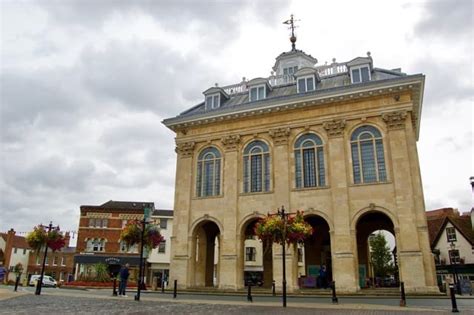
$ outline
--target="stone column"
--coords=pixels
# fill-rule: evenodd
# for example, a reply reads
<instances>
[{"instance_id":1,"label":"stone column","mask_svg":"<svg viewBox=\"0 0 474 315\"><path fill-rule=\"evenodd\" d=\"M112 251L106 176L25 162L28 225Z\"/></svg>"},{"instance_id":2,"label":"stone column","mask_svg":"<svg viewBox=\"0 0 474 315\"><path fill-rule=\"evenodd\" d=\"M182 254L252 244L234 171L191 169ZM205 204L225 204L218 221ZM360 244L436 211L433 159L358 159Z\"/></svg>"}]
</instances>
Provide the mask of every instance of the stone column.
<instances>
[{"instance_id":1,"label":"stone column","mask_svg":"<svg viewBox=\"0 0 474 315\"><path fill-rule=\"evenodd\" d=\"M284 205L287 213L290 213L294 210L290 203L290 193L291 187L289 175L290 174L289 165L289 155L288 138L290 134L290 128L275 128L268 131L273 140L273 174L274 172L273 182L274 194L273 192L274 204L279 208ZM292 292L298 288L298 265L297 256L292 245L286 250L286 272L287 292ZM276 287L282 288L282 260L281 245L277 248L273 247L273 272L276 283Z\"/></svg>"},{"instance_id":2,"label":"stone column","mask_svg":"<svg viewBox=\"0 0 474 315\"><path fill-rule=\"evenodd\" d=\"M326 121L323 125L328 134L327 156L328 159L329 179L328 183L331 188L332 208L334 227L330 232L331 238L331 244L333 279L336 283L336 287L339 292L353 293L359 290L358 279L358 274L357 257L355 257L355 238L353 234L350 230L350 214L348 188L348 182L349 178L346 163L347 156L345 149L344 129L346 124L344 120Z\"/></svg>"},{"instance_id":3,"label":"stone column","mask_svg":"<svg viewBox=\"0 0 474 315\"><path fill-rule=\"evenodd\" d=\"M223 189L225 209L225 214L222 220L224 227L221 238L221 246L219 249L219 288L224 289L237 289L243 282L243 272L242 268L239 264L237 258L243 253L238 253L240 239L236 239L236 235L241 233L237 232L238 218L238 162L240 142L240 135L229 135L222 138L221 142L225 149L225 155L223 167L225 171L225 180L223 183Z\"/></svg>"},{"instance_id":4,"label":"stone column","mask_svg":"<svg viewBox=\"0 0 474 315\"><path fill-rule=\"evenodd\" d=\"M405 287L407 292L422 292L433 291L433 284L428 284L425 269L426 265L424 262L423 247L428 246L429 251L429 244L426 244L426 237L420 239L420 232L426 228L426 220L420 220L418 212L425 209L416 209L421 205L415 201L422 197L415 194L414 182L412 176L417 173L417 169L414 165L416 161L411 161L409 144L408 140L409 136L406 131L406 122L407 113L404 111L396 111L382 114L382 118L386 123L388 131L387 141L390 151L390 155L392 167L392 179L400 231L397 246L399 257L400 280L405 282ZM387 162L389 157L385 157Z\"/></svg>"},{"instance_id":5,"label":"stone column","mask_svg":"<svg viewBox=\"0 0 474 315\"><path fill-rule=\"evenodd\" d=\"M193 158L195 142L182 142L177 144L176 151L178 154L176 172L176 180L175 187L180 187L175 192L173 230L173 234L171 238L171 246L170 263L173 268L170 268L170 283L178 279L178 288L184 288L194 285L191 275L193 275L193 269L195 262L190 261L195 258L192 254L193 250L192 246L194 242L188 242L191 238L188 234L191 202L192 192Z\"/></svg>"}]
</instances>

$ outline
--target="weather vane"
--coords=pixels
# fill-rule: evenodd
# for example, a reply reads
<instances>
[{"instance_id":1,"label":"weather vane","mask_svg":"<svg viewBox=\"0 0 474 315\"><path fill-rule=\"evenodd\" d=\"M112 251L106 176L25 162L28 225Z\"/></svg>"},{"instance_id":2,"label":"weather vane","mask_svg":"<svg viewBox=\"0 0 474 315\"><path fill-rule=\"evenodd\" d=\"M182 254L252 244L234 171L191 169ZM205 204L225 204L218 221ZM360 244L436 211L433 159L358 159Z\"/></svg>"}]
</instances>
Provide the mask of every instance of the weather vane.
<instances>
[{"instance_id":1,"label":"weather vane","mask_svg":"<svg viewBox=\"0 0 474 315\"><path fill-rule=\"evenodd\" d=\"M283 22L283 24L291 25L289 27L290 30L291 28L291 35L290 40L292 44L292 51L295 51L296 49L295 47L296 37L294 33L294 29L298 27L296 26L295 26L294 22L299 21L301 20L294 20L293 14L291 14L290 19Z\"/></svg>"}]
</instances>

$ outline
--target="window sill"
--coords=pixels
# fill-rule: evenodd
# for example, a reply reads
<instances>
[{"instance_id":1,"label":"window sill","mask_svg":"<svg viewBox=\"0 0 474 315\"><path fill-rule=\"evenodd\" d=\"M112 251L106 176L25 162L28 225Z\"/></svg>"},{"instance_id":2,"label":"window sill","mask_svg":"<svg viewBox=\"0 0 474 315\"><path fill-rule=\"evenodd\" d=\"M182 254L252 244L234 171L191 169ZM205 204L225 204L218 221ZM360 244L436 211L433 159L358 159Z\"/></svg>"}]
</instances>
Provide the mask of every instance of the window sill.
<instances>
[{"instance_id":1,"label":"window sill","mask_svg":"<svg viewBox=\"0 0 474 315\"><path fill-rule=\"evenodd\" d=\"M258 195L269 194L273 194L274 192L272 189L271 191L263 192L248 192L240 193L239 196L249 196Z\"/></svg>"},{"instance_id":2,"label":"window sill","mask_svg":"<svg viewBox=\"0 0 474 315\"><path fill-rule=\"evenodd\" d=\"M295 192L307 191L316 190L324 190L332 188L329 186L317 186L315 187L310 187L294 188L290 191Z\"/></svg>"},{"instance_id":3,"label":"window sill","mask_svg":"<svg viewBox=\"0 0 474 315\"><path fill-rule=\"evenodd\" d=\"M196 196L191 199L193 200L199 200L214 199L223 198L224 196L224 194L219 194L221 195L211 196L204 196L198 197Z\"/></svg>"},{"instance_id":4,"label":"window sill","mask_svg":"<svg viewBox=\"0 0 474 315\"><path fill-rule=\"evenodd\" d=\"M374 182L366 183L350 184L347 186L351 187L368 186L371 185L381 185L392 184L392 182L390 181L386 181L382 182Z\"/></svg>"}]
</instances>

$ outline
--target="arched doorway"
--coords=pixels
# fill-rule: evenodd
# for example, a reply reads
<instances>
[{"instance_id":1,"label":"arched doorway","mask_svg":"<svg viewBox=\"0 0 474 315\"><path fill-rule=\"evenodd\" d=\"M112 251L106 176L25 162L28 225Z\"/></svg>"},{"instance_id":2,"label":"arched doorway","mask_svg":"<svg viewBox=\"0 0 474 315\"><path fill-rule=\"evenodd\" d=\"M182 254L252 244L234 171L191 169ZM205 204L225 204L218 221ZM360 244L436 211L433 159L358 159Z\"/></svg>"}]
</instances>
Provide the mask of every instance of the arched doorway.
<instances>
[{"instance_id":1,"label":"arched doorway","mask_svg":"<svg viewBox=\"0 0 474 315\"><path fill-rule=\"evenodd\" d=\"M264 242L258 239L255 233L255 226L259 220L258 218L251 218L243 227L241 241L243 254L242 255L241 266L243 271L242 280L242 285L247 285L249 282L253 285L260 286L268 288L272 286L273 276L273 259L272 246L270 243Z\"/></svg>"},{"instance_id":2,"label":"arched doorway","mask_svg":"<svg viewBox=\"0 0 474 315\"><path fill-rule=\"evenodd\" d=\"M329 229L329 226L325 219L317 215L309 215L305 217L305 221L311 225L313 229L313 235L305 240L303 248L299 247L298 250L298 267L301 278L300 283L300 287L305 288L327 288L332 279L332 271L331 248ZM320 279L320 271L323 266L326 270L325 276Z\"/></svg>"},{"instance_id":3,"label":"arched doorway","mask_svg":"<svg viewBox=\"0 0 474 315\"><path fill-rule=\"evenodd\" d=\"M370 211L361 216L358 220L356 226L359 275L359 284L360 288L369 288L392 287L398 286L399 278L396 250L396 241L394 227L392 220L385 213L378 211ZM385 255L387 258L387 268L383 267L384 263L374 262L380 255L380 248L386 246Z\"/></svg>"},{"instance_id":4,"label":"arched doorway","mask_svg":"<svg viewBox=\"0 0 474 315\"><path fill-rule=\"evenodd\" d=\"M194 273L194 285L198 287L217 287L219 279L219 242L220 230L216 223L209 220L205 220L196 227L193 238L195 243L193 247L194 251L194 255L193 263L195 264Z\"/></svg>"}]
</instances>

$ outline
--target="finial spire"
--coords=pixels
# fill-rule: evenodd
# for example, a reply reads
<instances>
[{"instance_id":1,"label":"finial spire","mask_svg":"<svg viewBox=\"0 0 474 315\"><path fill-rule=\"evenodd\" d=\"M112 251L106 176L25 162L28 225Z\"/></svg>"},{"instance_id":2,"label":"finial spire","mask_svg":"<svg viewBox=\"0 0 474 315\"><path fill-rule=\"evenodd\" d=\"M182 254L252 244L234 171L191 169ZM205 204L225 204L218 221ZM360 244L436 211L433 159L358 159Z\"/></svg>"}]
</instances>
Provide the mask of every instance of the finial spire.
<instances>
[{"instance_id":1,"label":"finial spire","mask_svg":"<svg viewBox=\"0 0 474 315\"><path fill-rule=\"evenodd\" d=\"M291 28L291 34L290 41L292 44L292 51L294 51L296 50L295 45L296 39L297 39L294 33L294 30L297 26L294 25L294 22L300 20L294 20L294 18L293 14L291 14L290 19L286 21L283 22L283 24L291 25L289 27L290 30Z\"/></svg>"}]
</instances>

